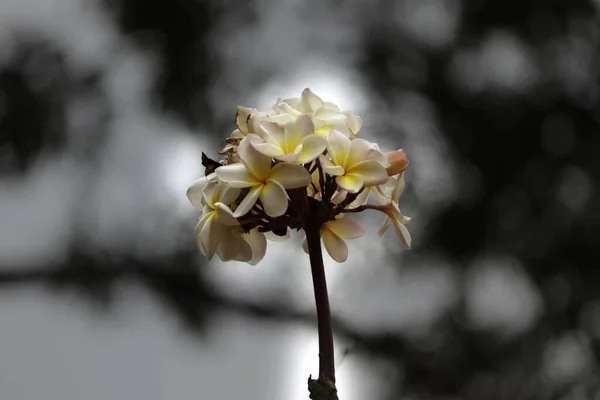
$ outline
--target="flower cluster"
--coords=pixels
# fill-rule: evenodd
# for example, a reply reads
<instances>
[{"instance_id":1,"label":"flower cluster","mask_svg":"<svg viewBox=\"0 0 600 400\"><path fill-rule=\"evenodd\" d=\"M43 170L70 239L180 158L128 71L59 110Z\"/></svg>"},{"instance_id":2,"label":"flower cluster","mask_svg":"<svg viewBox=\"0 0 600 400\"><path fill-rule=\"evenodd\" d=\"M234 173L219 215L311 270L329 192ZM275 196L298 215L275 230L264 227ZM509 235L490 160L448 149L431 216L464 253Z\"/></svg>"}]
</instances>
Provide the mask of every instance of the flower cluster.
<instances>
[{"instance_id":1,"label":"flower cluster","mask_svg":"<svg viewBox=\"0 0 600 400\"><path fill-rule=\"evenodd\" d=\"M209 260L216 254L224 261L235 260L256 264L265 256L268 239L274 241L287 240L290 229L306 229L307 224L318 224L327 253L338 262L344 262L349 254L345 240L359 237L365 232L355 221L346 218L346 214L369 209L378 210L386 215L380 236L393 224L398 237L403 246L410 249L410 235L404 224L410 220L401 213L398 202L405 185L403 174L409 163L404 151L399 150L383 153L376 144L357 137L362 126L362 120L354 114L340 110L335 104L325 101L306 88L300 98L280 99L268 112L239 106L235 120L237 128L226 140L227 145L217 153L223 158L218 162L203 155L202 163L205 167L205 176L195 181L187 191L187 196L194 207L203 211L195 230L198 247ZM302 246L307 251L306 240Z\"/></svg>"}]
</instances>

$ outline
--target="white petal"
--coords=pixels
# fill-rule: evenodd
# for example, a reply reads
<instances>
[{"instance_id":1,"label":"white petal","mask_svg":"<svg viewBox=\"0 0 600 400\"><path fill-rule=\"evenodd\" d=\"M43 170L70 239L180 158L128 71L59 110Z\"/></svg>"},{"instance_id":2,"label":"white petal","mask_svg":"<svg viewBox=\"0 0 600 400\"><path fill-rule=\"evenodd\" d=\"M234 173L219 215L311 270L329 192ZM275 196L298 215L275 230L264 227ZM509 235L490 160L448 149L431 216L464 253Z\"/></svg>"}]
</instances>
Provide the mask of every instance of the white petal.
<instances>
[{"instance_id":1,"label":"white petal","mask_svg":"<svg viewBox=\"0 0 600 400\"><path fill-rule=\"evenodd\" d=\"M276 181L269 179L265 185L260 195L260 199L266 214L271 217L277 217L283 215L286 211L288 207L288 200L286 192L283 186Z\"/></svg>"},{"instance_id":2,"label":"white petal","mask_svg":"<svg viewBox=\"0 0 600 400\"><path fill-rule=\"evenodd\" d=\"M258 135L266 141L276 145L282 148L285 136L283 126L280 125L271 121L265 120L260 123L260 127Z\"/></svg>"},{"instance_id":3,"label":"white petal","mask_svg":"<svg viewBox=\"0 0 600 400\"><path fill-rule=\"evenodd\" d=\"M361 162L368 160L370 154L374 149L373 144L363 139L355 139L351 142L346 160L344 165L347 171L353 166Z\"/></svg>"},{"instance_id":4,"label":"white petal","mask_svg":"<svg viewBox=\"0 0 600 400\"><path fill-rule=\"evenodd\" d=\"M405 187L404 174L400 173L396 181L396 184L392 193L392 200L396 203L398 202L403 192Z\"/></svg>"},{"instance_id":5,"label":"white petal","mask_svg":"<svg viewBox=\"0 0 600 400\"><path fill-rule=\"evenodd\" d=\"M369 188L374 197L381 205L385 205L390 203L392 200L391 196L386 193L383 189L382 186L384 185L377 185L369 187Z\"/></svg>"},{"instance_id":6,"label":"white petal","mask_svg":"<svg viewBox=\"0 0 600 400\"><path fill-rule=\"evenodd\" d=\"M261 142L252 142L252 146L254 149L262 154L271 158L281 156L285 154L281 147L272 143Z\"/></svg>"},{"instance_id":7,"label":"white petal","mask_svg":"<svg viewBox=\"0 0 600 400\"><path fill-rule=\"evenodd\" d=\"M324 102L324 107L331 110L338 111L338 112L340 111L339 107L335 104L331 102L326 102L328 101Z\"/></svg>"},{"instance_id":8,"label":"white petal","mask_svg":"<svg viewBox=\"0 0 600 400\"><path fill-rule=\"evenodd\" d=\"M253 229L248 233L242 235L243 239L250 245L252 252L252 258L247 262L251 265L255 265L263 259L266 253L267 243L266 237L264 233L258 232L258 229Z\"/></svg>"},{"instance_id":9,"label":"white petal","mask_svg":"<svg viewBox=\"0 0 600 400\"><path fill-rule=\"evenodd\" d=\"M360 177L364 182L364 186L378 185L387 182L388 178L387 173L385 169L382 165L375 161L369 160L358 163L346 170L346 175L355 175Z\"/></svg>"},{"instance_id":10,"label":"white petal","mask_svg":"<svg viewBox=\"0 0 600 400\"><path fill-rule=\"evenodd\" d=\"M252 115L252 110L253 109L241 106L238 106L235 118L236 125L242 134L246 135L250 133L249 129L248 124L251 113Z\"/></svg>"},{"instance_id":11,"label":"white petal","mask_svg":"<svg viewBox=\"0 0 600 400\"><path fill-rule=\"evenodd\" d=\"M285 139L284 149L285 153L289 153L294 152L296 148L300 145L305 136L313 134L314 130L314 125L311 119L308 115L305 114L298 117L295 122L291 122L286 124L284 129L285 133Z\"/></svg>"},{"instance_id":12,"label":"white petal","mask_svg":"<svg viewBox=\"0 0 600 400\"><path fill-rule=\"evenodd\" d=\"M341 166L334 165L326 156L321 155L320 157L319 155L319 161L325 173L331 176L337 176L344 175L345 171L343 167Z\"/></svg>"},{"instance_id":13,"label":"white petal","mask_svg":"<svg viewBox=\"0 0 600 400\"><path fill-rule=\"evenodd\" d=\"M336 120L340 120L344 122L345 124L345 115L342 113L333 109L328 108L324 107L321 107L314 112L314 117L323 120L327 121Z\"/></svg>"},{"instance_id":14,"label":"white petal","mask_svg":"<svg viewBox=\"0 0 600 400\"><path fill-rule=\"evenodd\" d=\"M322 229L322 237L325 248L332 259L339 263L346 262L348 255L348 248L345 242L339 237L328 229Z\"/></svg>"},{"instance_id":15,"label":"white petal","mask_svg":"<svg viewBox=\"0 0 600 400\"><path fill-rule=\"evenodd\" d=\"M308 88L303 90L301 97L301 111L305 113L312 113L316 110L324 105L323 100Z\"/></svg>"},{"instance_id":16,"label":"white petal","mask_svg":"<svg viewBox=\"0 0 600 400\"><path fill-rule=\"evenodd\" d=\"M215 201L218 190L218 183L216 182L209 182L202 190L203 200L204 204L209 206L212 207Z\"/></svg>"},{"instance_id":17,"label":"white petal","mask_svg":"<svg viewBox=\"0 0 600 400\"><path fill-rule=\"evenodd\" d=\"M231 228L224 230L216 250L216 254L218 254L222 261L230 261L232 260L244 262L248 262L252 257L252 250L250 246L242 237L241 230L238 228Z\"/></svg>"},{"instance_id":18,"label":"white petal","mask_svg":"<svg viewBox=\"0 0 600 400\"><path fill-rule=\"evenodd\" d=\"M198 179L187 189L186 194L190 202L195 208L202 209L204 205L203 196L202 192L204 188L208 183L207 177L203 177Z\"/></svg>"},{"instance_id":19,"label":"white petal","mask_svg":"<svg viewBox=\"0 0 600 400\"><path fill-rule=\"evenodd\" d=\"M255 204L259 197L261 193L264 186L263 185L259 186L253 187L250 191L238 206L233 215L235 218L239 218L249 212Z\"/></svg>"},{"instance_id":20,"label":"white petal","mask_svg":"<svg viewBox=\"0 0 600 400\"><path fill-rule=\"evenodd\" d=\"M235 188L243 188L260 185L262 183L256 179L245 165L241 163L237 163L217 168L215 172L220 180ZM206 199L206 192L205 197Z\"/></svg>"},{"instance_id":21,"label":"white petal","mask_svg":"<svg viewBox=\"0 0 600 400\"><path fill-rule=\"evenodd\" d=\"M395 224L395 230L398 237L401 243L405 248L410 249L411 247L411 237L410 233L406 227L402 224Z\"/></svg>"},{"instance_id":22,"label":"white petal","mask_svg":"<svg viewBox=\"0 0 600 400\"><path fill-rule=\"evenodd\" d=\"M293 189L303 187L309 185L311 181L311 177L307 170L299 164L281 163L274 166L268 177L269 180L277 181L284 189Z\"/></svg>"},{"instance_id":23,"label":"white petal","mask_svg":"<svg viewBox=\"0 0 600 400\"><path fill-rule=\"evenodd\" d=\"M328 135L328 139L327 150L330 157L332 161L335 165L343 166L351 143L350 139L340 132L336 130L332 130Z\"/></svg>"},{"instance_id":24,"label":"white petal","mask_svg":"<svg viewBox=\"0 0 600 400\"><path fill-rule=\"evenodd\" d=\"M298 98L289 98L285 99L282 99L284 100L277 102L279 103L283 102L287 104L293 108L297 110L299 110L301 106L300 103L300 99Z\"/></svg>"},{"instance_id":25,"label":"white petal","mask_svg":"<svg viewBox=\"0 0 600 400\"><path fill-rule=\"evenodd\" d=\"M312 134L304 138L302 142L302 148L301 152L299 156L296 160L297 163L302 164L313 161L315 159L325 151L327 144L326 139L317 135Z\"/></svg>"},{"instance_id":26,"label":"white petal","mask_svg":"<svg viewBox=\"0 0 600 400\"><path fill-rule=\"evenodd\" d=\"M251 142L264 142L258 135L250 134L241 141L238 148L238 154L243 163L257 180L264 181L271 167L271 157L262 154L253 148ZM224 167L216 168L216 172L217 172Z\"/></svg>"},{"instance_id":27,"label":"white petal","mask_svg":"<svg viewBox=\"0 0 600 400\"><path fill-rule=\"evenodd\" d=\"M204 247L206 254L207 259L210 260L212 259L216 251L218 243L221 238L225 226L216 222L216 211L213 217L208 218L205 223L201 230L199 239Z\"/></svg>"},{"instance_id":28,"label":"white petal","mask_svg":"<svg viewBox=\"0 0 600 400\"><path fill-rule=\"evenodd\" d=\"M354 208L367 204L371 192L369 188L365 188L356 198L350 205L349 208Z\"/></svg>"},{"instance_id":29,"label":"white petal","mask_svg":"<svg viewBox=\"0 0 600 400\"><path fill-rule=\"evenodd\" d=\"M364 229L357 224L354 220L345 218L341 218L332 221L328 221L325 225L327 229L328 229L334 233L338 236L343 239L354 239L360 237L364 234Z\"/></svg>"},{"instance_id":30,"label":"white petal","mask_svg":"<svg viewBox=\"0 0 600 400\"><path fill-rule=\"evenodd\" d=\"M391 220L387 215L382 226L378 232L378 234L381 238L383 235L387 230L391 224Z\"/></svg>"},{"instance_id":31,"label":"white petal","mask_svg":"<svg viewBox=\"0 0 600 400\"><path fill-rule=\"evenodd\" d=\"M218 223L227 226L237 226L240 224L237 220L233 215L233 213L229 207L222 203L218 202L214 204L214 206L217 213L216 218Z\"/></svg>"},{"instance_id":32,"label":"white petal","mask_svg":"<svg viewBox=\"0 0 600 400\"><path fill-rule=\"evenodd\" d=\"M216 201L224 204L225 205L229 205L233 203L238 197L240 193L240 188L236 188L229 185L223 182L220 182L217 188Z\"/></svg>"},{"instance_id":33,"label":"white petal","mask_svg":"<svg viewBox=\"0 0 600 400\"><path fill-rule=\"evenodd\" d=\"M360 130L362 126L362 119L359 117L349 112L344 112L345 116L346 116L348 128L349 128L353 135L357 135Z\"/></svg>"},{"instance_id":34,"label":"white petal","mask_svg":"<svg viewBox=\"0 0 600 400\"><path fill-rule=\"evenodd\" d=\"M351 193L357 193L363 186L363 182L362 178L358 175L351 175L347 174L345 175L336 177L336 183L343 189Z\"/></svg>"},{"instance_id":35,"label":"white petal","mask_svg":"<svg viewBox=\"0 0 600 400\"><path fill-rule=\"evenodd\" d=\"M282 113L290 115L294 117L301 115L301 111L299 110L300 106L298 102L298 108L292 106L284 100L283 102L277 103L274 107L274 109L280 113Z\"/></svg>"}]
</instances>

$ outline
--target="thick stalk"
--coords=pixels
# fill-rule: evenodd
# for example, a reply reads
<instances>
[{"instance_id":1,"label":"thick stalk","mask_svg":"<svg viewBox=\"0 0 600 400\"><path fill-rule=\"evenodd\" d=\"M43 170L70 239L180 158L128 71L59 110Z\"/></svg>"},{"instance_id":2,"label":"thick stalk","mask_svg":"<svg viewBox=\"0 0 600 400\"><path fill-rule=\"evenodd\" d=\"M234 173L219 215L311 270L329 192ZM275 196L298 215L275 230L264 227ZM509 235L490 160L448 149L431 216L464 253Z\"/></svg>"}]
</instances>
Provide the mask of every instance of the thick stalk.
<instances>
[{"instance_id":1,"label":"thick stalk","mask_svg":"<svg viewBox=\"0 0 600 400\"><path fill-rule=\"evenodd\" d=\"M338 400L337 393L335 386L335 374L334 353L333 336L331 315L326 280L321 248L320 227L320 222L316 219L307 222L305 228L307 242L309 253L315 298L318 328L319 348L319 377L316 381L309 378L309 384L310 398L314 400Z\"/></svg>"}]
</instances>

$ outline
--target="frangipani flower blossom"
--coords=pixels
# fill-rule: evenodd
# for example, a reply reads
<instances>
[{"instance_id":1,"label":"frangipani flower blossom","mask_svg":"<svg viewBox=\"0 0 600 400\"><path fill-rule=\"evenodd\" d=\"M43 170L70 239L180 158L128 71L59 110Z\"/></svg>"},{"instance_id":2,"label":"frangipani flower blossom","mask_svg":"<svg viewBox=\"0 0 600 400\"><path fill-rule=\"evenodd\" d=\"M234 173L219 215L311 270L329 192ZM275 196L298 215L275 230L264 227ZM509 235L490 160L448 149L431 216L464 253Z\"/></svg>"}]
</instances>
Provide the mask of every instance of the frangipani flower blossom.
<instances>
[{"instance_id":1,"label":"frangipani flower blossom","mask_svg":"<svg viewBox=\"0 0 600 400\"><path fill-rule=\"evenodd\" d=\"M233 216L237 218L249 212L259 199L266 214L270 217L277 217L283 215L287 209L287 200L286 189L293 189L307 186L311 179L307 170L300 165L287 163L279 163L272 167L272 159L254 149L252 143L261 139L251 134L242 140L238 150L242 163L228 165L217 169L215 173L221 181L235 188L252 188L238 206Z\"/></svg>"},{"instance_id":2,"label":"frangipani flower blossom","mask_svg":"<svg viewBox=\"0 0 600 400\"><path fill-rule=\"evenodd\" d=\"M340 217L340 218L330 221L325 222L321 228L320 232L326 250L331 257L336 261L340 263L345 262L348 256L348 247L344 240L345 239L355 239L361 237L364 233L364 229L361 227L353 220ZM306 237L303 242L303 249L308 255L309 251L307 244Z\"/></svg>"},{"instance_id":3,"label":"frangipani flower blossom","mask_svg":"<svg viewBox=\"0 0 600 400\"><path fill-rule=\"evenodd\" d=\"M199 249L210 261L216 253L223 261L236 260L255 265L265 257L268 241L282 241L288 239L291 230L304 230L306 235L302 246L309 256L315 294L319 339L319 379L308 379L308 388L312 399L338 399L335 384L335 363L331 317L322 254L322 242L330 257L339 263L345 262L350 254L346 240L359 238L365 231L347 215L366 210L375 210L385 214L384 224L379 233L381 237L392 224L400 242L406 249L411 247L411 237L405 225L410 219L401 213L398 203L405 186L404 172L410 163L402 149L383 154L378 145L356 136L362 127L362 119L347 111L342 112L337 105L323 100L306 88L299 98L278 100L271 109L262 111L252 108L238 107L235 120L236 128L226 140L226 146L217 152L224 159L216 161L202 154L205 176L196 180L186 193L193 206L203 211L194 231ZM371 196L380 204L368 203Z\"/></svg>"},{"instance_id":4,"label":"frangipani flower blossom","mask_svg":"<svg viewBox=\"0 0 600 400\"><path fill-rule=\"evenodd\" d=\"M298 98L278 99L271 109L260 111L254 108L238 106L235 120L236 128L226 140L227 145L217 153L224 157L221 161L215 161L203 155L203 164L206 168L206 176L199 179L189 187L188 196L193 205L204 211L195 230L200 251L210 259L216 254L223 260L236 260L255 264L264 257L268 240L280 241L289 237L290 230L308 229L314 225L319 231L326 250L337 263L346 261L349 251L345 240L361 237L365 231L347 215L369 209L383 212L386 218L380 236L393 224L401 244L409 249L411 240L405 225L410 219L402 214L398 204L404 185L403 174L409 163L405 151L399 150L383 153L377 145L356 136L363 125L359 117L347 111L341 111L337 105L323 100L309 89L305 89ZM369 204L370 197L379 204ZM308 243L302 245L308 252Z\"/></svg>"}]
</instances>

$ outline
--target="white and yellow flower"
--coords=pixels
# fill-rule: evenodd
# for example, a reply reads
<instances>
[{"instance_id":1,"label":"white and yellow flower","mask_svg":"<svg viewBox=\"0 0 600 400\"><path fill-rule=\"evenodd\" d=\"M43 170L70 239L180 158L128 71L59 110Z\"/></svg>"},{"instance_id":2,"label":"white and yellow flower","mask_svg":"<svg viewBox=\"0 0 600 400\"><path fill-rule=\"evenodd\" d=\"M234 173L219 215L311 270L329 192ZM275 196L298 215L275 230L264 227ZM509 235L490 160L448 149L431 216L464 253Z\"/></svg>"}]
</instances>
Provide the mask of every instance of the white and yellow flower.
<instances>
[{"instance_id":1,"label":"white and yellow flower","mask_svg":"<svg viewBox=\"0 0 600 400\"><path fill-rule=\"evenodd\" d=\"M252 250L242 238L239 223L233 216L228 206L234 202L240 193L240 189L234 188L220 182L210 182L199 179L187 191L188 198L194 207L202 208L203 212L195 230L197 244L202 253L210 260L216 252L223 261L234 260L247 261L252 258Z\"/></svg>"},{"instance_id":2,"label":"white and yellow flower","mask_svg":"<svg viewBox=\"0 0 600 400\"><path fill-rule=\"evenodd\" d=\"M357 116L349 112L342 112L336 104L324 101L307 87L302 93L300 98L290 98L278 101L273 107L276 112L280 114L286 114L296 118L302 114L306 114L312 117L315 127L314 133L325 138L331 130L337 130L353 138L354 138L362 126L362 120Z\"/></svg>"},{"instance_id":3,"label":"white and yellow flower","mask_svg":"<svg viewBox=\"0 0 600 400\"><path fill-rule=\"evenodd\" d=\"M364 234L364 229L361 227L353 220L344 218L341 214L337 219L325 222L322 226L320 230L321 237L326 250L330 257L339 263L346 262L348 255L348 247L344 240L345 239L354 239L360 237ZM302 245L305 252L308 253L308 246L306 238L305 238Z\"/></svg>"},{"instance_id":4,"label":"white and yellow flower","mask_svg":"<svg viewBox=\"0 0 600 400\"><path fill-rule=\"evenodd\" d=\"M314 160L325 150L327 143L326 139L314 134L314 125L311 119L308 115L304 114L299 116L296 120L288 122L283 125L270 121L265 120L260 125L260 131L258 134L261 140L253 139L251 143L254 149L265 155L281 161L303 164Z\"/></svg>"},{"instance_id":5,"label":"white and yellow flower","mask_svg":"<svg viewBox=\"0 0 600 400\"><path fill-rule=\"evenodd\" d=\"M341 132L333 130L329 133L328 137L327 152L327 156L321 155L319 158L324 171L328 174L336 177L336 183L343 189L350 193L356 193L364 186L380 185L388 180L386 169L389 165L386 158L382 158L378 149L372 144L362 139L351 140Z\"/></svg>"},{"instance_id":6,"label":"white and yellow flower","mask_svg":"<svg viewBox=\"0 0 600 400\"><path fill-rule=\"evenodd\" d=\"M286 189L293 189L307 186L311 180L309 173L301 165L281 162L272 167L272 159L254 149L252 140L261 140L257 135L249 135L241 141L237 152L242 162L217 168L215 172L220 180L235 188L250 188L249 192L237 207L233 216L237 218L242 216L249 212L259 199L267 216L276 217L283 215L287 209L288 203Z\"/></svg>"}]
</instances>

